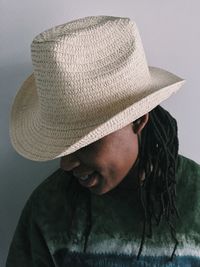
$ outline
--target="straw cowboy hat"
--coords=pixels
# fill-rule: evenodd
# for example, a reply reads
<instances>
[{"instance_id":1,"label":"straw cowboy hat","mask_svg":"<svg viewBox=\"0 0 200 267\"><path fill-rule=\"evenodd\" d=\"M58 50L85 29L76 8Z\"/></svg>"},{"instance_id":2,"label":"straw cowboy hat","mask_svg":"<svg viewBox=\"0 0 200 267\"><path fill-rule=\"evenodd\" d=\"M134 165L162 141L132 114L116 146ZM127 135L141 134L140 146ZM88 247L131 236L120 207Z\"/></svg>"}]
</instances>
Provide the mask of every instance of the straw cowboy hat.
<instances>
[{"instance_id":1,"label":"straw cowboy hat","mask_svg":"<svg viewBox=\"0 0 200 267\"><path fill-rule=\"evenodd\" d=\"M72 153L81 148L127 125L150 111L178 90L185 81L179 77L163 69L148 66L141 40L136 24L130 18L107 16L89 16L56 26L41 33L34 38L31 44L31 54L34 71L24 82L13 100L10 118L10 136L12 144L18 153L26 158L36 161L48 161Z\"/></svg>"}]
</instances>

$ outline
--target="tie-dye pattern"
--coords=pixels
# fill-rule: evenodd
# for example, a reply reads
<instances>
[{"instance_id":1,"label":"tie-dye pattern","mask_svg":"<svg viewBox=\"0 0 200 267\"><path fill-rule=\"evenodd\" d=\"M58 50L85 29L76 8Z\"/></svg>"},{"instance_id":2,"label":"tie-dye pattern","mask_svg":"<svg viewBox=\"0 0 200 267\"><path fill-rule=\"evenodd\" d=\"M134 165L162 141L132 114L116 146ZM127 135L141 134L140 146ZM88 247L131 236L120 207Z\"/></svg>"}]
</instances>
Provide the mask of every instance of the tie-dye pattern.
<instances>
[{"instance_id":1,"label":"tie-dye pattern","mask_svg":"<svg viewBox=\"0 0 200 267\"><path fill-rule=\"evenodd\" d=\"M55 266L60 267L68 266L72 267L81 266L115 267L132 266L138 267L157 266L165 266L169 267L178 266L190 267L195 266L200 266L200 166L193 161L183 156L179 155L178 159L177 178L177 206L180 212L181 220L176 219L174 223L176 228L179 245L176 251L176 255L172 262L169 261L174 246L174 242L171 237L170 232L167 226L164 222L158 227L153 225L153 238L146 238L141 257L139 261L135 260L140 245L142 229L142 217L140 204L137 193L130 190L118 191L112 194L105 194L101 196L92 194L91 202L92 214L92 226L88 241L87 250L84 254L83 249L85 238L84 234L87 218L87 194L81 192L78 197L76 205L75 215L70 237L68 232L71 210L70 199L74 197L76 188L69 188L69 177L66 172L59 169L41 183L34 191L28 200L23 210L14 235L10 248L7 260L7 267Z\"/></svg>"}]
</instances>

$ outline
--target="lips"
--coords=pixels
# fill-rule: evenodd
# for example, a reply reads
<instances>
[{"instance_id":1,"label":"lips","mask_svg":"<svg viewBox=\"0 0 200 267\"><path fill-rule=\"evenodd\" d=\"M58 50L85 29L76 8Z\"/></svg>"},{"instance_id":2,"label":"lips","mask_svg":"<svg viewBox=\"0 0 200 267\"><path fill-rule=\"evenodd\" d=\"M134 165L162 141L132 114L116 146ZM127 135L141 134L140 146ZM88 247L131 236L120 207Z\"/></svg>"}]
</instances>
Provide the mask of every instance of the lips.
<instances>
[{"instance_id":1,"label":"lips","mask_svg":"<svg viewBox=\"0 0 200 267\"><path fill-rule=\"evenodd\" d=\"M92 171L85 173L81 173L77 174L76 172L73 172L73 174L76 178L80 178L84 177L89 176L95 172L93 171Z\"/></svg>"},{"instance_id":2,"label":"lips","mask_svg":"<svg viewBox=\"0 0 200 267\"><path fill-rule=\"evenodd\" d=\"M100 177L100 175L96 172L92 172L89 176L89 178L85 180L83 180L80 178L78 179L80 184L85 187L89 187L87 188L95 186L97 184Z\"/></svg>"}]
</instances>

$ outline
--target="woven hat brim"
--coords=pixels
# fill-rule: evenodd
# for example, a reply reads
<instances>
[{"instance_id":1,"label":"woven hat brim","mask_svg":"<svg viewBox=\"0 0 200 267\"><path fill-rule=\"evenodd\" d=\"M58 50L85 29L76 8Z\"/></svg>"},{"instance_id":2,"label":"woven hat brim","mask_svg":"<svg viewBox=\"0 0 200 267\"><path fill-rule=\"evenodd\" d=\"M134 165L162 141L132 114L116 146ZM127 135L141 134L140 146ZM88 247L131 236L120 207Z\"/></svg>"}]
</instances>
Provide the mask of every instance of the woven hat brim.
<instances>
[{"instance_id":1,"label":"woven hat brim","mask_svg":"<svg viewBox=\"0 0 200 267\"><path fill-rule=\"evenodd\" d=\"M150 111L173 94L178 91L185 81L185 80L165 70L155 67L149 67L150 72L152 79L151 92L145 95L135 102L129 98L129 101L123 105L123 109L121 109L110 117L100 119L99 122L84 128L69 129L67 125L60 125L60 127L50 127L41 122L38 117L38 101L35 81L33 73L27 78L16 95L13 102L10 116L9 131L11 142L16 151L25 158L35 161L46 161L51 160L70 154L83 147L92 143L109 134L122 128Z\"/></svg>"}]
</instances>

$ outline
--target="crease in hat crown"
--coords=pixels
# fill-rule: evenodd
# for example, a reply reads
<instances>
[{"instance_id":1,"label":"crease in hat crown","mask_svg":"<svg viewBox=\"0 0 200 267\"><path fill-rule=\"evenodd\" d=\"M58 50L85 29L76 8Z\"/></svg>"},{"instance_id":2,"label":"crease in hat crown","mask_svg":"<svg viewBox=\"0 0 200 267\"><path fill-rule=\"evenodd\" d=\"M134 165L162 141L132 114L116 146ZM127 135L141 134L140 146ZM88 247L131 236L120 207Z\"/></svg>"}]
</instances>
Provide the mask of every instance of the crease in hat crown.
<instances>
[{"instance_id":1,"label":"crease in hat crown","mask_svg":"<svg viewBox=\"0 0 200 267\"><path fill-rule=\"evenodd\" d=\"M78 36L87 34L92 31L98 30L98 31L101 35L101 26L103 31L107 30L108 31L110 30L109 23L115 22L113 23L117 24L122 23L125 25L130 23L135 24L135 22L130 20L130 18L126 17L103 16L87 16L89 17L85 17L70 21L66 23L59 25L53 27L44 31L34 37L33 42L42 42L46 41L48 42L53 41L57 41L64 36L68 35L69 38L70 34L72 36L77 34L80 35Z\"/></svg>"},{"instance_id":2,"label":"crease in hat crown","mask_svg":"<svg viewBox=\"0 0 200 267\"><path fill-rule=\"evenodd\" d=\"M74 152L127 125L151 110L178 90L184 83L183 79L163 69L148 66L140 36L135 22L127 18L108 16L90 16L65 23L46 30L35 37L31 44L31 54L34 71L23 83L14 100L11 111L9 132L12 144L18 153L26 158L37 161L51 160Z\"/></svg>"}]
</instances>

